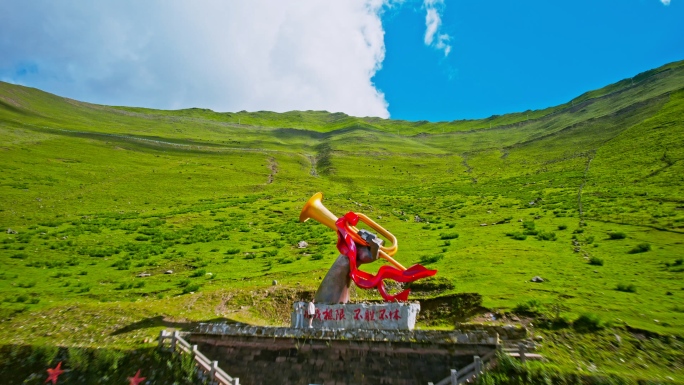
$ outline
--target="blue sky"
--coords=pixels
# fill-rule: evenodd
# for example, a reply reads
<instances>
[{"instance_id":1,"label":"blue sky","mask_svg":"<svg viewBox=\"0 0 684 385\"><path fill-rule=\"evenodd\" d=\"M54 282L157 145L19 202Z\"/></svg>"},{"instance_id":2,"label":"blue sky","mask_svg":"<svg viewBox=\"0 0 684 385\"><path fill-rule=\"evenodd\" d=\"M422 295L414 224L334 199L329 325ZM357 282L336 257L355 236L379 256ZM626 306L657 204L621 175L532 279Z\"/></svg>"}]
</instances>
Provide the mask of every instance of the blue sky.
<instances>
[{"instance_id":1,"label":"blue sky","mask_svg":"<svg viewBox=\"0 0 684 385\"><path fill-rule=\"evenodd\" d=\"M684 4L675 0L667 6L655 0L496 1L465 0L461 1L447 1L442 11L442 31L450 36L451 52L447 55L424 44L425 14L420 3L409 3L382 16L385 29L386 56L382 68L373 79L377 87L384 92L392 118L414 120L448 120L483 117L510 112L544 108L566 102L584 92L598 88L670 62L684 59Z\"/></svg>"},{"instance_id":2,"label":"blue sky","mask_svg":"<svg viewBox=\"0 0 684 385\"><path fill-rule=\"evenodd\" d=\"M684 57L684 6L681 0L597 0L554 1L396 0L292 1L270 0L199 0L191 2L178 0L125 0L90 2L79 0L40 0L0 1L0 79L91 103L171 109L201 107L223 112L244 110L253 111L325 110L359 116L436 121L474 118L557 105L589 91Z\"/></svg>"}]
</instances>

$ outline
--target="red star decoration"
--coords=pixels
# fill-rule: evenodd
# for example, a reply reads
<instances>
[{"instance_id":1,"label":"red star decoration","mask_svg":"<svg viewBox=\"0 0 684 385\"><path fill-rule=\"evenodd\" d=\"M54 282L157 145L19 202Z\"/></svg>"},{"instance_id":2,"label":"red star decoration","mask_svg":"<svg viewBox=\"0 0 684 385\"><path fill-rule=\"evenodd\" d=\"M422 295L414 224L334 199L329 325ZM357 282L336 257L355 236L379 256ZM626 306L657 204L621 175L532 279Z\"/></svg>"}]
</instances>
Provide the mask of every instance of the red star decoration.
<instances>
[{"instance_id":1,"label":"red star decoration","mask_svg":"<svg viewBox=\"0 0 684 385\"><path fill-rule=\"evenodd\" d=\"M138 385L147 378L144 377L139 377L140 373L140 370L138 370L134 377L128 377L129 383L129 385Z\"/></svg>"},{"instance_id":2,"label":"red star decoration","mask_svg":"<svg viewBox=\"0 0 684 385\"><path fill-rule=\"evenodd\" d=\"M57 366L53 369L49 368L47 370L48 374L48 378L46 379L45 383L49 383L51 380L53 385L57 383L58 379L58 376L65 372L61 368L61 366L62 362L60 361Z\"/></svg>"}]
</instances>

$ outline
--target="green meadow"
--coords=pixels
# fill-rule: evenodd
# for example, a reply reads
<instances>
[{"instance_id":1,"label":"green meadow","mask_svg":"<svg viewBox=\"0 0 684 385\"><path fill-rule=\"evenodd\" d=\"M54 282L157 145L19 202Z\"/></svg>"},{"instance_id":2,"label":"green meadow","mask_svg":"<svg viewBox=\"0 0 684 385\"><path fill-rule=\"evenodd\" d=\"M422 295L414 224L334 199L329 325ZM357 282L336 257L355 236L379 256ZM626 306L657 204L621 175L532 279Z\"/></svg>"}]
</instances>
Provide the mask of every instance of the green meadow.
<instances>
[{"instance_id":1,"label":"green meadow","mask_svg":"<svg viewBox=\"0 0 684 385\"><path fill-rule=\"evenodd\" d=\"M479 292L485 308L500 314L515 313L536 322L556 325L538 330L546 339L541 352L548 355L550 365L566 372L596 370L638 378L684 381L684 62L676 62L578 97L560 106L475 120L446 122L407 122L316 111L221 113L197 108L174 111L95 105L55 96L39 90L0 82L0 344L127 348L150 347L159 331L168 327L187 328L201 321L230 320L271 325L285 325L291 301L314 291L337 255L335 232L313 221L297 222L302 205L317 191L324 192L324 204L338 216L350 211L365 213L399 238L397 260L407 266L418 262L438 270L439 282L448 282L440 292L415 292L413 299ZM571 324L582 316L593 318L596 329L585 334ZM420 327L453 328L453 319L432 319ZM615 334L623 336L626 352L609 354ZM378 293L355 290L354 299L379 299ZM298 241L307 241L308 248L297 249ZM380 261L363 269L378 270ZM538 275L544 282L530 282Z\"/></svg>"}]
</instances>

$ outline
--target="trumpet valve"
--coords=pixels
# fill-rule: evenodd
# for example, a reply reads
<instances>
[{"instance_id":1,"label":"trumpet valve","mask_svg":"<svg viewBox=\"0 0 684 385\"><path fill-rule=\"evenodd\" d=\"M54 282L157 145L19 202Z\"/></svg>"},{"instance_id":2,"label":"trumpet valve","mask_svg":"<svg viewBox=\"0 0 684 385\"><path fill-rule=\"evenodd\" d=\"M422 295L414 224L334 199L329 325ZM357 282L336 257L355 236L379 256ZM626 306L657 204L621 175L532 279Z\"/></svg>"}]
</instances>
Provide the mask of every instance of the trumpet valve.
<instances>
[{"instance_id":1,"label":"trumpet valve","mask_svg":"<svg viewBox=\"0 0 684 385\"><path fill-rule=\"evenodd\" d=\"M384 240L383 240L376 235L364 229L362 229L358 231L358 235L365 241L370 244L371 243L377 243L381 246L385 245L384 244Z\"/></svg>"},{"instance_id":2,"label":"trumpet valve","mask_svg":"<svg viewBox=\"0 0 684 385\"><path fill-rule=\"evenodd\" d=\"M384 240L383 240L367 230L362 229L358 231L358 235L367 243L370 248L371 254L373 260L377 260L379 256L379 252L381 248L384 244Z\"/></svg>"}]
</instances>

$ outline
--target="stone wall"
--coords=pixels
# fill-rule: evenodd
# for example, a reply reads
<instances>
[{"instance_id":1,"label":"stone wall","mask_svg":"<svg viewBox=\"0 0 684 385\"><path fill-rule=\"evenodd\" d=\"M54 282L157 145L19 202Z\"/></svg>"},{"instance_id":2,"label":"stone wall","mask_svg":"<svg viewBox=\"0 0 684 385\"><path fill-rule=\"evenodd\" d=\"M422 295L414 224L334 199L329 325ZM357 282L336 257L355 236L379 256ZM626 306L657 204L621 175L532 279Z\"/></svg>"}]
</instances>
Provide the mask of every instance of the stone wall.
<instances>
[{"instance_id":1,"label":"stone wall","mask_svg":"<svg viewBox=\"0 0 684 385\"><path fill-rule=\"evenodd\" d=\"M301 329L277 327L256 326L238 323L200 323L192 334L225 335L252 337L282 338L360 341L406 342L442 344L466 344L495 345L500 343L498 334L492 329L470 330L466 331L460 330L443 331L433 330L379 330L357 329Z\"/></svg>"},{"instance_id":2,"label":"stone wall","mask_svg":"<svg viewBox=\"0 0 684 385\"><path fill-rule=\"evenodd\" d=\"M482 356L496 348L497 337L486 332L430 331L346 330L319 330L257 327L235 324L202 324L197 331L184 337L192 344L196 344L201 352L211 359L219 361L219 366L232 376L239 377L241 384L249 385L270 384L395 384L399 385L436 383L449 375L450 369L458 369L472 362L475 355Z\"/></svg>"}]
</instances>

